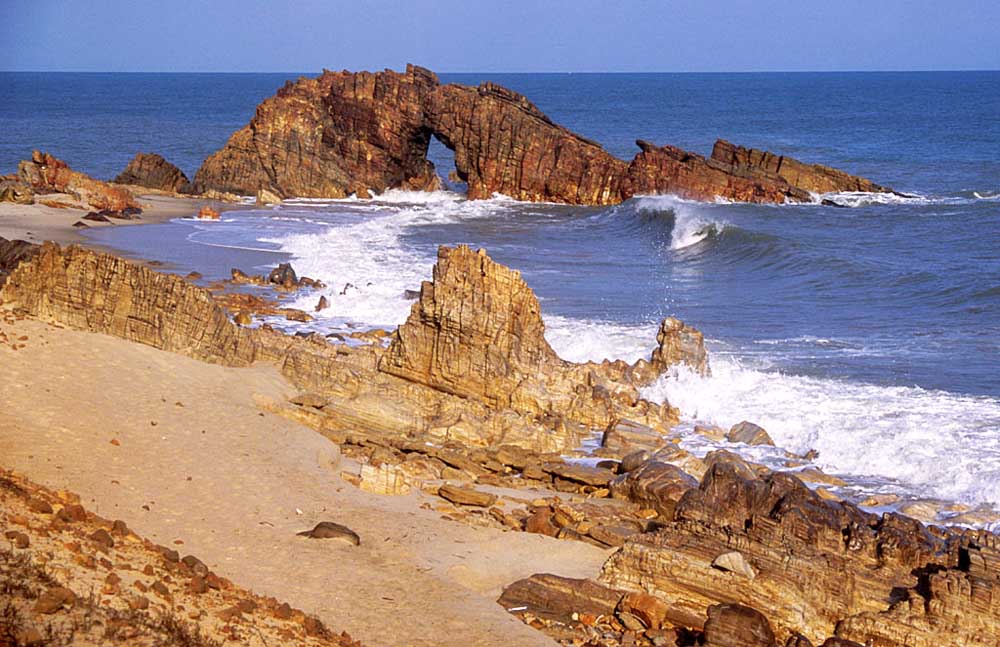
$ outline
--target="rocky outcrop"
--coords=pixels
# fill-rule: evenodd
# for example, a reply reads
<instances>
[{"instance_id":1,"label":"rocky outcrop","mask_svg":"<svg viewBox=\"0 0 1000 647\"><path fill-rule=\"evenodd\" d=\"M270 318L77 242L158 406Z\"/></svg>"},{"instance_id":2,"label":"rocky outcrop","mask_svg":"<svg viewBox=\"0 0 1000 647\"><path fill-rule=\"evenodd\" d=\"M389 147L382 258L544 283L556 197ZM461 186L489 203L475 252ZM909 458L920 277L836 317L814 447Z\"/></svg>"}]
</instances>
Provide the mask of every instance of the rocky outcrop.
<instances>
[{"instance_id":1,"label":"rocky outcrop","mask_svg":"<svg viewBox=\"0 0 1000 647\"><path fill-rule=\"evenodd\" d=\"M766 616L782 641L796 631L818 644L837 630L839 636L863 620L840 621L853 616L877 617L900 592L921 590L920 579L941 569L959 569L962 563L961 541L952 533L922 526L919 522L891 513L880 517L863 512L851 504L826 501L791 475L776 472L759 477L736 463L715 462L697 488L690 489L675 502L673 520L654 533L636 536L605 564L601 580L608 585L628 590L642 590L661 596L696 617L711 605L722 602L754 607ZM719 568L718 557L735 551L748 570ZM977 613L975 603L967 597L966 612ZM856 632L853 639L868 638Z\"/></svg>"},{"instance_id":2,"label":"rocky outcrop","mask_svg":"<svg viewBox=\"0 0 1000 647\"><path fill-rule=\"evenodd\" d=\"M94 209L121 212L127 210L139 210L139 205L132 194L125 189L110 185L73 170L64 162L47 153L33 151L31 159L22 161L18 167L18 175L21 180L30 186L38 193L51 192L71 194Z\"/></svg>"},{"instance_id":3,"label":"rocky outcrop","mask_svg":"<svg viewBox=\"0 0 1000 647\"><path fill-rule=\"evenodd\" d=\"M18 265L0 295L33 316L81 329L110 334L207 361L242 367L257 361L273 361L301 389L321 395L330 402L320 410L297 412L302 421L328 432L354 430L397 437L498 446L505 443L545 451L562 451L579 446L582 439L606 428L613 419L628 418L664 433L677 421L677 411L666 405L656 405L641 399L624 363L574 364L560 360L546 343L537 301L519 274L466 247L441 249L433 281L425 283L409 320L395 332L388 350L377 344L354 347L317 338L290 337L273 330L236 326L207 291L175 275L162 274L120 258L75 247L63 249L49 242L32 261ZM554 477L572 481L578 474L559 474Z\"/></svg>"},{"instance_id":4,"label":"rocky outcrop","mask_svg":"<svg viewBox=\"0 0 1000 647\"><path fill-rule=\"evenodd\" d=\"M573 133L553 122L524 96L492 83L486 82L475 88L453 84L439 87L430 95L427 111L427 125L455 155L456 170L460 179L467 182L469 198L482 199L500 193L520 200L557 202L575 204L614 204L623 200L622 184L627 168L626 163L610 155L598 144Z\"/></svg>"},{"instance_id":5,"label":"rocky outcrop","mask_svg":"<svg viewBox=\"0 0 1000 647\"><path fill-rule=\"evenodd\" d=\"M0 202L9 202L28 205L34 203L34 190L26 183L16 179L12 179L0 178Z\"/></svg>"},{"instance_id":6,"label":"rocky outcrop","mask_svg":"<svg viewBox=\"0 0 1000 647\"><path fill-rule=\"evenodd\" d=\"M455 176L467 184L469 198L478 199L501 193L520 200L602 205L615 204L639 194L672 193L696 200L726 199L749 202L809 201L811 192L825 186L866 187L855 190L884 190L870 181L827 168L771 156L766 162L733 148L729 156L721 141L710 159L670 146L659 147L639 140L640 153L629 163L612 156L600 145L557 125L522 95L487 81L476 87L441 83L432 72L409 64L404 72L323 72L322 76L287 83L276 95L263 102L248 125L234 133L225 147L208 158L195 176L196 191L216 190L251 195L265 189L281 196L342 197L352 194L362 197L391 188L434 189L441 186L433 165L425 158L432 135L455 153Z\"/></svg>"},{"instance_id":7,"label":"rocky outcrop","mask_svg":"<svg viewBox=\"0 0 1000 647\"><path fill-rule=\"evenodd\" d=\"M112 182L119 184L135 185L174 193L187 191L189 187L189 180L181 170L158 154L140 152L133 158L122 172Z\"/></svg>"},{"instance_id":8,"label":"rocky outcrop","mask_svg":"<svg viewBox=\"0 0 1000 647\"><path fill-rule=\"evenodd\" d=\"M433 189L439 184L432 164L425 158L431 134L424 124L424 104L427 95L439 83L432 73L410 65L405 73L325 72L317 78L286 83L277 94L261 103L249 124L235 133L224 148L209 157L196 174L194 184L198 192L210 189L254 196L260 188L285 196L341 198L356 193L361 197L390 188Z\"/></svg>"},{"instance_id":9,"label":"rocky outcrop","mask_svg":"<svg viewBox=\"0 0 1000 647\"><path fill-rule=\"evenodd\" d=\"M839 192L871 192L894 193L892 189L876 184L868 179L848 174L842 171L818 164L807 164L794 159L766 151L738 146L721 139L716 141L711 156L711 160L725 165L731 169L732 174L747 177L769 177L782 180L803 191L821 194Z\"/></svg>"}]
</instances>

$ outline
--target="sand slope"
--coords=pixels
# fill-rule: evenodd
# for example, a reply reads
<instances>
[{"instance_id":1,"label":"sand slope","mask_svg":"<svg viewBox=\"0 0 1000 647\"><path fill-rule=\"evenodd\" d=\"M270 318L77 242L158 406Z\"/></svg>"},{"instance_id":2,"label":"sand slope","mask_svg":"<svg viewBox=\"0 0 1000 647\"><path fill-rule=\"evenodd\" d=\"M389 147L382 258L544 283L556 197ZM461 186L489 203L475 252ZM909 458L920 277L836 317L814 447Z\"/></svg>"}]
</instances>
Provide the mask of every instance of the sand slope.
<instances>
[{"instance_id":1,"label":"sand slope","mask_svg":"<svg viewBox=\"0 0 1000 647\"><path fill-rule=\"evenodd\" d=\"M293 392L275 368L264 365L245 370L219 367L101 335L61 329L29 320L0 326L12 338L28 335L19 350L0 345L0 463L51 487L72 489L82 495L84 504L105 517L123 519L138 532L168 546L179 539L215 571L263 595L274 595L318 616L334 630L346 630L367 645L541 645L553 643L508 614L494 602L501 586L532 573L551 572L574 577L595 576L608 553L587 544L468 526L440 519L437 513L419 508L423 494L387 498L358 491L316 458L328 441L309 429L257 409L255 399L281 400ZM322 519L346 524L362 535L361 547L294 536Z\"/></svg>"}]
</instances>

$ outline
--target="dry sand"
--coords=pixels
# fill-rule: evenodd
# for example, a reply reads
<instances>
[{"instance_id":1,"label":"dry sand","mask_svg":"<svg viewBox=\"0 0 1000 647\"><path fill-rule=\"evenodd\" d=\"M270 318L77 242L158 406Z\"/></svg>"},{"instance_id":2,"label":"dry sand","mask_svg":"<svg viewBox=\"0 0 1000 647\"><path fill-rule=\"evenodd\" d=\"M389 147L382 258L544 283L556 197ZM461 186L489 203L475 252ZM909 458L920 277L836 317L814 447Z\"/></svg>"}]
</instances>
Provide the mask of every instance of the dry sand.
<instances>
[{"instance_id":1,"label":"dry sand","mask_svg":"<svg viewBox=\"0 0 1000 647\"><path fill-rule=\"evenodd\" d=\"M494 602L502 585L540 571L575 577L595 577L608 552L584 543L462 525L419 507L427 496L417 491L402 497L375 496L354 488L316 457L330 449L325 438L284 418L261 412L254 402L283 400L294 392L274 367L224 368L102 335L69 330L27 320L0 326L12 338L27 336L24 349L0 348L0 463L48 486L76 490L87 507L109 518L119 518L153 540L200 556L213 570L263 595L273 595L320 617L332 630L346 630L367 645L552 645L549 639L518 621ZM361 546L294 536L322 519L343 523L361 534Z\"/></svg>"},{"instance_id":2,"label":"dry sand","mask_svg":"<svg viewBox=\"0 0 1000 647\"><path fill-rule=\"evenodd\" d=\"M64 194L36 195L36 205L22 205L6 202L0 204L0 237L8 239L21 239L39 243L48 239L62 244L87 243L88 239L81 233L88 230L72 226L92 209L83 207ZM83 221L91 228L122 226L159 223L175 218L194 215L203 205L211 205L219 209L220 203L200 198L186 198L155 194L139 195L139 201L143 206L143 212L138 220L114 220L109 223ZM39 204L38 200L52 201L74 206L59 208Z\"/></svg>"}]
</instances>

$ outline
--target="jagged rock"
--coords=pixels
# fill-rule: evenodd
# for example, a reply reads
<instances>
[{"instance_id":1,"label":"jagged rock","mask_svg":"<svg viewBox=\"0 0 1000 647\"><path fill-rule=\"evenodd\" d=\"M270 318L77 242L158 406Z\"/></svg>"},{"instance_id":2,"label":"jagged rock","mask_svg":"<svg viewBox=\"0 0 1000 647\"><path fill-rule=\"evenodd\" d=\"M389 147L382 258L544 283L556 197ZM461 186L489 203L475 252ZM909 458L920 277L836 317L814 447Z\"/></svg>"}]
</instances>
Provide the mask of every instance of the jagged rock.
<instances>
[{"instance_id":1,"label":"jagged rock","mask_svg":"<svg viewBox=\"0 0 1000 647\"><path fill-rule=\"evenodd\" d=\"M721 139L716 141L711 156L712 160L732 167L735 173L752 177L763 176L771 176L779 178L804 191L816 193L849 192L871 192L894 193L892 189L874 183L864 178L850 175L839 170L817 164L805 164L792 158L776 155L770 152L735 145Z\"/></svg>"},{"instance_id":2,"label":"jagged rock","mask_svg":"<svg viewBox=\"0 0 1000 647\"><path fill-rule=\"evenodd\" d=\"M22 160L18 167L18 175L21 180L32 187L36 192L41 191L55 192L71 194L96 209L120 212L128 208L139 209L139 205L129 191L94 179L82 173L74 171L64 162L47 153L33 151L31 160Z\"/></svg>"},{"instance_id":3,"label":"jagged rock","mask_svg":"<svg viewBox=\"0 0 1000 647\"><path fill-rule=\"evenodd\" d=\"M432 135L454 152L457 179L467 183L469 198L488 198L497 192L522 200L561 202L575 204L615 204L638 194L673 193L695 199L723 198L753 202L809 201L818 177L836 176L783 157L776 171L735 154L726 162L724 146L716 145L719 159L710 159L672 147L658 147L639 141L640 151L630 164L611 155L598 144L557 125L524 96L488 81L476 87L441 83L431 71L409 64L404 72L332 72L286 84L277 94L261 103L249 124L233 134L225 146L207 159L194 177L197 191L217 190L251 195L265 188L290 196L342 198L354 193L360 198L391 188L436 189L441 183L426 154ZM845 174L836 177L839 183L880 188L868 181Z\"/></svg>"},{"instance_id":4,"label":"jagged rock","mask_svg":"<svg viewBox=\"0 0 1000 647\"><path fill-rule=\"evenodd\" d=\"M397 330L380 364L381 371L432 386L460 396L476 398L493 406L510 406L516 398L516 391L523 382L557 364L558 359L546 340L538 300L518 272L491 262L483 249L476 252L464 246L453 249L441 248L432 281L423 283L419 301L413 305L408 321Z\"/></svg>"},{"instance_id":5,"label":"jagged rock","mask_svg":"<svg viewBox=\"0 0 1000 647\"><path fill-rule=\"evenodd\" d=\"M708 610L708 619L705 624L704 647L776 647L775 636L766 617L755 609L737 604L712 605Z\"/></svg>"},{"instance_id":6,"label":"jagged rock","mask_svg":"<svg viewBox=\"0 0 1000 647\"><path fill-rule=\"evenodd\" d=\"M716 456L698 487L688 490L675 505L673 519L655 532L633 536L604 566L600 581L615 588L641 590L675 601L679 609L695 616L717 601L734 602L758 609L767 616L781 639L797 631L818 644L849 616L871 617L886 609L889 592L919 589L919 574L928 568L959 568L963 562L957 537L940 530L928 530L914 520L890 513L879 517L863 512L849 503L825 501L791 474L771 473L758 477L745 465ZM717 557L736 548L757 573L752 583L737 587L732 586L732 576L713 565Z\"/></svg>"},{"instance_id":7,"label":"jagged rock","mask_svg":"<svg viewBox=\"0 0 1000 647\"><path fill-rule=\"evenodd\" d=\"M774 442L763 428L747 421L743 421L733 426L726 435L726 439L731 442L738 443L743 443L754 446L759 445L768 445L773 446Z\"/></svg>"},{"instance_id":8,"label":"jagged rock","mask_svg":"<svg viewBox=\"0 0 1000 647\"><path fill-rule=\"evenodd\" d=\"M119 175L114 178L113 183L135 185L171 192L185 192L189 187L189 180L181 170L158 154L139 152Z\"/></svg>"},{"instance_id":9,"label":"jagged rock","mask_svg":"<svg viewBox=\"0 0 1000 647\"><path fill-rule=\"evenodd\" d=\"M329 303L325 295L321 295L315 307L315 311L319 312L328 308L329 307Z\"/></svg>"},{"instance_id":10,"label":"jagged rock","mask_svg":"<svg viewBox=\"0 0 1000 647\"><path fill-rule=\"evenodd\" d=\"M644 507L654 509L665 519L673 519L674 508L685 492L698 486L698 481L694 478L675 466L653 460L646 462L638 468L618 477L611 482L610 489L612 497L631 501Z\"/></svg>"},{"instance_id":11,"label":"jagged rock","mask_svg":"<svg viewBox=\"0 0 1000 647\"><path fill-rule=\"evenodd\" d=\"M282 201L281 197L274 192L264 188L260 188L256 194L256 204L261 206L280 205Z\"/></svg>"},{"instance_id":12,"label":"jagged rock","mask_svg":"<svg viewBox=\"0 0 1000 647\"><path fill-rule=\"evenodd\" d=\"M339 429L481 446L515 445L541 452L569 450L614 419L628 418L664 432L677 421L677 411L666 405L654 405L640 398L624 363L574 364L559 360L544 339L537 300L515 271L496 264L485 255L465 248L441 249L433 283L426 283L408 321L394 333L388 349L376 343L353 348L284 335L274 330L236 326L206 290L178 276L162 274L107 254L49 244L29 263L20 263L4 287L1 298L15 302L33 316L77 328L110 334L211 362L243 367L256 361L274 361L300 391L317 393L330 400L321 412L286 406L275 411L328 432ZM565 475L576 483L606 483L614 473L590 468ZM238 315L239 323L250 325L249 318Z\"/></svg>"},{"instance_id":13,"label":"jagged rock","mask_svg":"<svg viewBox=\"0 0 1000 647\"><path fill-rule=\"evenodd\" d=\"M658 371L662 372L673 365L684 364L700 375L705 376L710 375L708 357L704 344L704 338L702 333L696 329L686 325L678 319L672 317L663 320L657 334L657 340L658 346L652 354L651 363Z\"/></svg>"},{"instance_id":14,"label":"jagged rock","mask_svg":"<svg viewBox=\"0 0 1000 647\"><path fill-rule=\"evenodd\" d=\"M289 263L282 263L270 271L267 277L267 281L272 284L280 285L287 288L296 287L299 281L297 274Z\"/></svg>"},{"instance_id":15,"label":"jagged rock","mask_svg":"<svg viewBox=\"0 0 1000 647\"><path fill-rule=\"evenodd\" d=\"M24 182L13 180L2 179L0 182L0 202L10 202L28 205L34 203L34 192L31 186Z\"/></svg>"}]
</instances>

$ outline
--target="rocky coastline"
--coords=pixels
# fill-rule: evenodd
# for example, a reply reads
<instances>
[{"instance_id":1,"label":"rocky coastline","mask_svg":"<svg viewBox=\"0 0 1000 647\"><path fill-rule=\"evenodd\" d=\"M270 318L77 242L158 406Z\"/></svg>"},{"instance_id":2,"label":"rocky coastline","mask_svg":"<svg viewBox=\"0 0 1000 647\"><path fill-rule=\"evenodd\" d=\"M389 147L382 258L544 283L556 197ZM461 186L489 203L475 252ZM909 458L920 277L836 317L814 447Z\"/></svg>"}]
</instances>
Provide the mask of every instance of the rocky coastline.
<instances>
[{"instance_id":1,"label":"rocky coastline","mask_svg":"<svg viewBox=\"0 0 1000 647\"><path fill-rule=\"evenodd\" d=\"M989 532L932 526L894 512L876 515L812 489L791 473L775 472L722 450L698 459L676 445L677 409L641 399L639 389L679 362L703 373L711 370L700 332L674 319L664 320L648 361L574 364L560 359L546 343L538 300L517 271L495 263L483 250L441 247L431 280L425 282L406 322L387 336L361 346L319 336L290 336L268 327L242 327L210 292L187 279L84 248L3 242L0 251L5 279L0 295L6 315L114 337L226 367L276 366L298 393L285 400L258 401L260 411L309 427L336 446L336 455L355 466L339 470L344 486L392 499L419 496L451 523L588 545L609 551L601 571L586 579L543 572L505 584L498 603L529 625L566 645L883 645L996 645L999 620L997 538ZM728 433L745 442L769 442L762 429L743 422ZM598 436L601 445L587 461L579 449L584 439ZM348 528L363 538L364 527Z\"/></svg>"}]
</instances>

